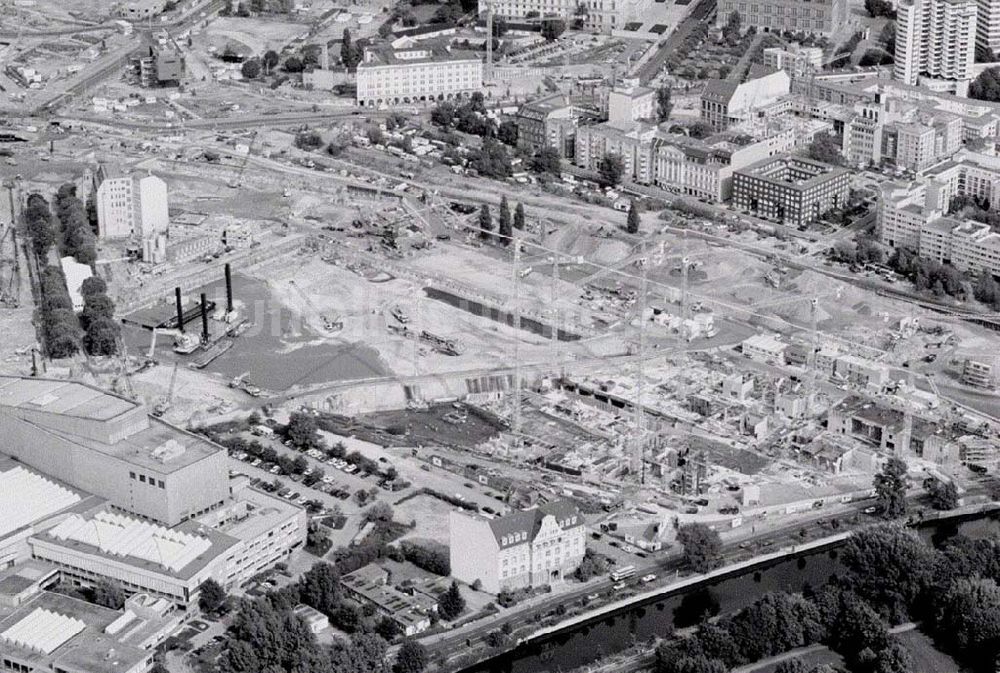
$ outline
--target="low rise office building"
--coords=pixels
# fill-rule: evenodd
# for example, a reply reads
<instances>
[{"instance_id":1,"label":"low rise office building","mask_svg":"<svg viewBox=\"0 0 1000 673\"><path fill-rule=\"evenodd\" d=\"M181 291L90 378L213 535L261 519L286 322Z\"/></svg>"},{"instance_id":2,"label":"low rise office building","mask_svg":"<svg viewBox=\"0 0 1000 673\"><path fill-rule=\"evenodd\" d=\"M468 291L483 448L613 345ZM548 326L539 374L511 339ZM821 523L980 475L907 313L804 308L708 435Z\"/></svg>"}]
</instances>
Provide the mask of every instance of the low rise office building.
<instances>
[{"instance_id":1,"label":"low rise office building","mask_svg":"<svg viewBox=\"0 0 1000 673\"><path fill-rule=\"evenodd\" d=\"M399 49L384 46L365 49L364 56L356 71L356 100L359 105L373 107L450 100L469 95L483 89L483 63L481 58L473 52L464 53L453 51L450 46L442 43L418 43Z\"/></svg>"},{"instance_id":2,"label":"low rise office building","mask_svg":"<svg viewBox=\"0 0 1000 673\"><path fill-rule=\"evenodd\" d=\"M723 26L734 11L739 13L744 27L752 26L760 30L782 33L787 32L799 32L807 34L830 36L842 27L848 19L848 0L764 0L756 2L747 2L747 0L721 0L718 5L716 22L719 27Z\"/></svg>"},{"instance_id":3,"label":"low rise office building","mask_svg":"<svg viewBox=\"0 0 1000 673\"><path fill-rule=\"evenodd\" d=\"M762 218L795 227L806 225L832 210L846 206L850 189L851 175L846 169L791 155L763 160L735 172L733 178L733 205L737 208Z\"/></svg>"}]
</instances>

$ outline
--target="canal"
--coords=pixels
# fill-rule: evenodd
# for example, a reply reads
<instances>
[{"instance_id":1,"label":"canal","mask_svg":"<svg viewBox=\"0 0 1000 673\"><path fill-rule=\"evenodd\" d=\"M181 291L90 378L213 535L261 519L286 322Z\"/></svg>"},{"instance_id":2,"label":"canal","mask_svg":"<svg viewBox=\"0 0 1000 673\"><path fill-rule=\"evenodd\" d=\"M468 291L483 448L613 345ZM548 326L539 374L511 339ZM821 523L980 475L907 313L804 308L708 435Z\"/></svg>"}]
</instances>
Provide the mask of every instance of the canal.
<instances>
[{"instance_id":1,"label":"canal","mask_svg":"<svg viewBox=\"0 0 1000 673\"><path fill-rule=\"evenodd\" d=\"M511 650L464 669L461 673L542 673L548 671L563 671L590 664L603 657L617 653L635 644L696 623L704 613L730 613L746 607L768 592L801 592L807 585L818 588L842 571L839 556L844 540L826 546L767 562L749 569L742 569L700 585L649 598L568 628L524 643ZM960 516L946 521L935 521L919 527L921 536L937 545L958 533L978 538L1000 534L1000 509L988 512Z\"/></svg>"}]
</instances>

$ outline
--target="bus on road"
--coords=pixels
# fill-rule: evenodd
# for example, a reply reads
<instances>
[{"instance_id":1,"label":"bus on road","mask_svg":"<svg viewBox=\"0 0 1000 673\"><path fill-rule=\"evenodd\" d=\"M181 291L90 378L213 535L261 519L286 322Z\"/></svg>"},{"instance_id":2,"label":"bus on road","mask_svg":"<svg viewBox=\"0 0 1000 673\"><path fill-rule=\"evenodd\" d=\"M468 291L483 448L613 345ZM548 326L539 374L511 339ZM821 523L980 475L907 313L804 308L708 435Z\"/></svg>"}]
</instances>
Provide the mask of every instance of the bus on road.
<instances>
[{"instance_id":1,"label":"bus on road","mask_svg":"<svg viewBox=\"0 0 1000 673\"><path fill-rule=\"evenodd\" d=\"M615 582L619 582L623 580L631 577L636 574L636 568L632 564L615 570L610 573L610 579Z\"/></svg>"}]
</instances>

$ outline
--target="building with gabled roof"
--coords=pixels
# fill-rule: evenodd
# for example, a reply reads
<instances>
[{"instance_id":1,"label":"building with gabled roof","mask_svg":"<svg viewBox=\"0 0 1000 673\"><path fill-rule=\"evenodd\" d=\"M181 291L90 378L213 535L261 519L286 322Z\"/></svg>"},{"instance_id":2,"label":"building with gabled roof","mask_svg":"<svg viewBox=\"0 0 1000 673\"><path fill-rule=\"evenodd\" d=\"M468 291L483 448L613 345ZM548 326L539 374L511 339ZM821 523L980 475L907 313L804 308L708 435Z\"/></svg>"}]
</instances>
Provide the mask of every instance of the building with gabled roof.
<instances>
[{"instance_id":1,"label":"building with gabled roof","mask_svg":"<svg viewBox=\"0 0 1000 673\"><path fill-rule=\"evenodd\" d=\"M746 82L740 83L730 80L708 80L702 93L700 101L701 120L709 124L717 131L724 131L732 125L749 120L758 111L790 93L790 77L784 70L771 71L764 71L759 69L754 71Z\"/></svg>"},{"instance_id":2,"label":"building with gabled roof","mask_svg":"<svg viewBox=\"0 0 1000 673\"><path fill-rule=\"evenodd\" d=\"M455 509L450 516L450 556L452 576L471 585L479 579L484 590L491 593L548 584L561 580L574 571L582 561L586 548L584 519L577 507L568 501L561 500L495 517Z\"/></svg>"}]
</instances>

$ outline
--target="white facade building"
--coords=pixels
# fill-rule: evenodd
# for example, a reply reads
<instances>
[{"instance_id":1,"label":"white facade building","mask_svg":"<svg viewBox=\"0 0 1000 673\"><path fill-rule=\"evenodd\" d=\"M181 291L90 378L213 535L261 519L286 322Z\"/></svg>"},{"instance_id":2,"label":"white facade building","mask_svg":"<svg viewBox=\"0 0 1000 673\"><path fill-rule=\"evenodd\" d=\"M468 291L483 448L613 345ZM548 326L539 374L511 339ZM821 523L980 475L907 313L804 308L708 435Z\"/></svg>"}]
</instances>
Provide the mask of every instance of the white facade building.
<instances>
[{"instance_id":1,"label":"white facade building","mask_svg":"<svg viewBox=\"0 0 1000 673\"><path fill-rule=\"evenodd\" d=\"M1000 0L977 0L978 8L976 38L976 47L982 49L988 49L994 56L1000 52Z\"/></svg>"},{"instance_id":2,"label":"white facade building","mask_svg":"<svg viewBox=\"0 0 1000 673\"><path fill-rule=\"evenodd\" d=\"M643 16L651 8L653 0L479 0L478 13L484 17L490 4L495 16L510 20L524 19L532 12L532 16L551 17L561 17L570 23L581 18L584 29L597 32L609 33L614 30L623 30L626 24Z\"/></svg>"},{"instance_id":3,"label":"white facade building","mask_svg":"<svg viewBox=\"0 0 1000 673\"><path fill-rule=\"evenodd\" d=\"M357 68L357 85L356 100L359 105L375 107L441 100L448 100L483 90L483 61L475 54L460 55L443 45L419 45L394 50L387 47L365 50L364 58Z\"/></svg>"},{"instance_id":4,"label":"white facade building","mask_svg":"<svg viewBox=\"0 0 1000 673\"><path fill-rule=\"evenodd\" d=\"M154 175L139 176L123 174L103 166L98 171L97 201L98 233L100 239L119 239L136 237L142 240L167 233L169 225L168 197L166 183Z\"/></svg>"},{"instance_id":5,"label":"white facade building","mask_svg":"<svg viewBox=\"0 0 1000 673\"><path fill-rule=\"evenodd\" d=\"M565 501L558 501L527 510L512 512L503 516L492 518L460 510L453 511L450 516L450 557L452 576L470 585L479 579L484 591L495 594L501 591L548 584L564 578L578 567L583 558L586 546L584 520L576 507Z\"/></svg>"},{"instance_id":6,"label":"white facade building","mask_svg":"<svg viewBox=\"0 0 1000 673\"><path fill-rule=\"evenodd\" d=\"M964 95L973 76L978 10L975 0L902 0L897 7L897 20L894 77L909 85L921 84L936 90L949 91Z\"/></svg>"}]
</instances>

